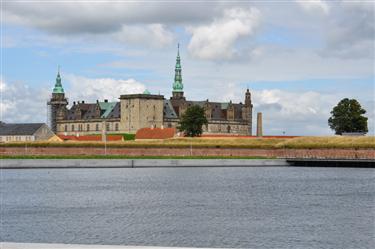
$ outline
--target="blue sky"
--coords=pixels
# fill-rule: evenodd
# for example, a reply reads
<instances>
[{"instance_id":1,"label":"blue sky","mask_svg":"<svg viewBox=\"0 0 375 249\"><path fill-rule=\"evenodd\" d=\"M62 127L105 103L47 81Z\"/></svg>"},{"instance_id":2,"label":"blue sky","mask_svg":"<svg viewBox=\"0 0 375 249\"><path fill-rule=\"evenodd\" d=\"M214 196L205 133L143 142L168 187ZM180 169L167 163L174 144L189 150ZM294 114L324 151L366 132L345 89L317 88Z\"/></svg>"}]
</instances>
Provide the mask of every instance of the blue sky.
<instances>
[{"instance_id":1,"label":"blue sky","mask_svg":"<svg viewBox=\"0 0 375 249\"><path fill-rule=\"evenodd\" d=\"M265 134L277 135L286 130L288 135L332 135L327 123L330 110L341 99L345 97L358 99L368 112L370 131L374 133L374 7L372 2L324 1L295 1L286 3L262 2L247 3L239 2L184 3L146 2L135 3L123 2L116 3L88 1L66 2L57 1L21 3L16 1L3 3L2 14L2 96L1 119L7 122L46 122L45 105L53 86L58 65L61 65L63 84L70 102L78 100L93 101L104 98L117 99L120 94L140 92L147 88L152 92L170 96L173 79L177 42L181 43L182 70L186 97L193 100L242 101L247 87L251 89L255 116L258 111L263 112Z\"/></svg>"}]
</instances>

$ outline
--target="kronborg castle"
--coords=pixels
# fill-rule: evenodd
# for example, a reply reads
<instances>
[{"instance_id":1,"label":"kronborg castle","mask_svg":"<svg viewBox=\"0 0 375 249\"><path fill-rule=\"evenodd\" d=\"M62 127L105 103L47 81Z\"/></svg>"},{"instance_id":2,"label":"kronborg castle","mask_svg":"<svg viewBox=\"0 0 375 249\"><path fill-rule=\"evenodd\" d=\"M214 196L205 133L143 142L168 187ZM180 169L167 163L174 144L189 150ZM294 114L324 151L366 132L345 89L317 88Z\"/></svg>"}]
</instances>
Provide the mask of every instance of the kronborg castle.
<instances>
[{"instance_id":1,"label":"kronborg castle","mask_svg":"<svg viewBox=\"0 0 375 249\"><path fill-rule=\"evenodd\" d=\"M60 73L58 72L55 85L53 89L52 96L48 103L50 124L53 131L58 134L75 135L81 135L99 133L105 131L109 133L135 133L138 129L148 127L177 127L181 116L189 106L198 105L203 107L208 121L208 125L203 127L204 133L226 133L246 135L252 135L252 109L251 94L248 89L244 94L244 103L220 102L212 102L208 100L202 101L194 101L186 100L183 89L180 56L178 51L176 61L175 74L171 99L167 99L162 95L152 94L147 90L139 94L127 94L119 96L119 101L110 103L107 99L102 102L97 100L96 103L87 103L84 101L73 102L72 106L68 108L68 101L65 95L61 80Z\"/></svg>"}]
</instances>

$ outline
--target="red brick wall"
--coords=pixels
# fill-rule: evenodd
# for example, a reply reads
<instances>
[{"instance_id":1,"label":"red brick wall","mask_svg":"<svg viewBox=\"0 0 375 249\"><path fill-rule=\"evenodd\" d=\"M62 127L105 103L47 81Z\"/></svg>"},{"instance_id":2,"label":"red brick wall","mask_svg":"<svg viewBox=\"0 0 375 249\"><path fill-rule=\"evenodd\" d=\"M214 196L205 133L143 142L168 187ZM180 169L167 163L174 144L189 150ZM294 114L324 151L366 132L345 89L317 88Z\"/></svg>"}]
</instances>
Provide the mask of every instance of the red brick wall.
<instances>
[{"instance_id":1,"label":"red brick wall","mask_svg":"<svg viewBox=\"0 0 375 249\"><path fill-rule=\"evenodd\" d=\"M362 159L375 159L375 149L291 149L246 149L224 148L193 148L192 151L188 148L107 148L107 154L113 155L154 156L188 156L192 155L197 156L259 156L287 158L333 158L351 159L355 158ZM0 147L0 155L73 155L99 155L104 154L104 148L72 147L47 147L43 148L31 147L26 148L20 147Z\"/></svg>"}]
</instances>

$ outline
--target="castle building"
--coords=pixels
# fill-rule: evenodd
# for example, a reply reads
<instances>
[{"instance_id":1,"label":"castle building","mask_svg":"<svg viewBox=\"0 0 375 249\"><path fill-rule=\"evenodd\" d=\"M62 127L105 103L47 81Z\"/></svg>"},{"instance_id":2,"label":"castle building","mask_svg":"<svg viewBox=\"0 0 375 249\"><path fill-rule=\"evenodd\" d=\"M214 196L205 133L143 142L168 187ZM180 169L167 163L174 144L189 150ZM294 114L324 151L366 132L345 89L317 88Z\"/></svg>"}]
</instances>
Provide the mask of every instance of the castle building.
<instances>
[{"instance_id":1,"label":"castle building","mask_svg":"<svg viewBox=\"0 0 375 249\"><path fill-rule=\"evenodd\" d=\"M118 102L101 101L97 100L96 103L86 103L82 101L73 102L72 106L68 109L68 101L65 95L61 82L60 72L58 72L51 99L47 103L50 108L50 127L56 134L77 135L97 134L105 131L109 133L135 133L138 129L148 127L177 127L180 118L189 106L198 105L204 108L206 117L208 121L208 125L203 127L203 133L216 134L225 133L245 135L252 135L252 109L251 94L248 88L245 93L244 103L220 102L212 102L208 100L202 101L194 101L186 100L183 89L181 61L178 48L175 69L175 74L171 99L166 99L163 95L157 94L152 94L147 90L139 94L129 94L121 95Z\"/></svg>"}]
</instances>

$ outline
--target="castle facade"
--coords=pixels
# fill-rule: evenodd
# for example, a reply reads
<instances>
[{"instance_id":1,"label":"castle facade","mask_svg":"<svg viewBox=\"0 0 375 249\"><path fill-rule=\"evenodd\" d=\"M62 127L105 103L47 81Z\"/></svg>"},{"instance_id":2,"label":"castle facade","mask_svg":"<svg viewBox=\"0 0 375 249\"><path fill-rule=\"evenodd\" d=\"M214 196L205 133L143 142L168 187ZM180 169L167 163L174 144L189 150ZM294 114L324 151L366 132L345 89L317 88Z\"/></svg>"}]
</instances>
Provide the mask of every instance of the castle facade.
<instances>
[{"instance_id":1,"label":"castle facade","mask_svg":"<svg viewBox=\"0 0 375 249\"><path fill-rule=\"evenodd\" d=\"M118 102L101 101L97 100L96 103L86 103L82 101L73 102L73 105L69 108L67 99L64 90L62 86L60 73L58 72L55 85L53 89L52 96L48 103L50 112L49 116L51 129L57 134L78 135L96 134L104 132L111 133L135 133L138 129L148 127L177 127L181 116L185 112L187 108L194 105L198 105L204 108L206 117L208 121L208 125L203 127L203 133L216 134L225 133L245 135L252 135L252 109L251 94L248 88L245 94L243 103L221 102L212 102L208 100L200 101L196 101L186 100L183 89L181 63L180 55L178 50L177 56L172 94L171 99L167 99L162 95L152 94L147 90L139 94L129 94L121 95Z\"/></svg>"}]
</instances>

